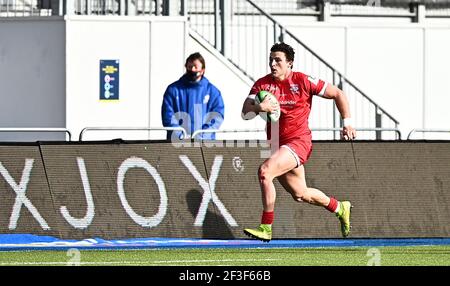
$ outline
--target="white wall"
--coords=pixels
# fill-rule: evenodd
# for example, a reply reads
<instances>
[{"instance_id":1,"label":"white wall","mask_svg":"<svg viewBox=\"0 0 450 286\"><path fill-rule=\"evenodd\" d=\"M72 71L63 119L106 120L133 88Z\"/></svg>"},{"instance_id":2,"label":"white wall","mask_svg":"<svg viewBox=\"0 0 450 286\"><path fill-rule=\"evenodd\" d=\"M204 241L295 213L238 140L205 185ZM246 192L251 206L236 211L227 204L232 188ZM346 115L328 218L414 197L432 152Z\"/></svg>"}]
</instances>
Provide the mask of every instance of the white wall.
<instances>
[{"instance_id":1,"label":"white wall","mask_svg":"<svg viewBox=\"0 0 450 286\"><path fill-rule=\"evenodd\" d=\"M425 34L425 52L424 56L426 60L425 71L425 94L429 95L424 98L423 111L426 116L424 118L423 127L428 128L441 128L450 129L450 115L449 111L450 101L450 52L450 28L435 28L433 29L428 29Z\"/></svg>"},{"instance_id":2,"label":"white wall","mask_svg":"<svg viewBox=\"0 0 450 286\"><path fill-rule=\"evenodd\" d=\"M160 100L163 92L162 87L168 83L172 77L179 74L179 69L173 68L178 65L184 54L184 49L183 45L185 34L184 30L185 18L139 17L79 17L73 16L66 19L67 27L66 33L67 81L66 91L67 97L67 126L75 134L79 134L84 127L138 127L161 126L160 117ZM119 100L111 102L99 101L99 63L101 59L120 60L120 68ZM127 139L147 139L148 131L117 131L113 132L95 131L90 131L83 135L83 140L94 140L118 138Z\"/></svg>"},{"instance_id":3,"label":"white wall","mask_svg":"<svg viewBox=\"0 0 450 286\"><path fill-rule=\"evenodd\" d=\"M352 79L373 99L400 122L399 126L403 134L415 127L421 126L424 115L421 108L423 95L423 38L423 33L420 29L410 28L378 28L362 27L350 29L348 33L347 58L347 76Z\"/></svg>"},{"instance_id":4,"label":"white wall","mask_svg":"<svg viewBox=\"0 0 450 286\"><path fill-rule=\"evenodd\" d=\"M44 19L22 18L0 18L0 128L23 127L65 127L65 80L64 67L65 63L64 52L64 23L62 18L48 18ZM19 140L30 141L64 139L65 133L9 133L0 132L0 141L15 141Z\"/></svg>"},{"instance_id":5,"label":"white wall","mask_svg":"<svg viewBox=\"0 0 450 286\"><path fill-rule=\"evenodd\" d=\"M180 17L154 17L150 23L150 61L149 65L150 71L150 100L149 105L150 111L149 126L154 127L162 127L161 110L162 102L164 93L168 85L179 79L184 72L184 68L185 54L187 42L187 19ZM150 133L151 139L166 139L166 131L153 131Z\"/></svg>"}]
</instances>

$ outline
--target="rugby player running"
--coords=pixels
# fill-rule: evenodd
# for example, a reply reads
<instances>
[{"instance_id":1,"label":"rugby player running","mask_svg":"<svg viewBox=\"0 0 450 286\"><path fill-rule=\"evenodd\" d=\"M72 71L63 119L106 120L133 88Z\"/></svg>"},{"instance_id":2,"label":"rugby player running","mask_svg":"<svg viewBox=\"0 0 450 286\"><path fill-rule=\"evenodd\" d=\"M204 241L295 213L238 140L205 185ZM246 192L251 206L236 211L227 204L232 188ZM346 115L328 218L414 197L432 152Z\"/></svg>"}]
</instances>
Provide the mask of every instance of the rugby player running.
<instances>
[{"instance_id":1,"label":"rugby player running","mask_svg":"<svg viewBox=\"0 0 450 286\"><path fill-rule=\"evenodd\" d=\"M284 43L276 43L271 47L269 61L271 73L259 79L255 82L243 104L242 117L246 120L251 119L260 113L269 113L280 107L281 115L277 122L267 122L267 137L272 146L280 146L259 167L258 174L262 195L263 211L260 226L255 229L244 229L245 235L267 242L272 239L272 226L274 219L274 210L276 198L276 192L273 181L276 177L285 190L297 201L323 207L336 215L339 220L342 236L347 237L350 232L350 217L352 204L348 201L339 201L333 197L327 195L318 189L308 187L306 183L304 166L312 153L312 137L308 122L311 109L313 95L334 100L343 120L342 139L347 140L352 140L356 138L356 132L353 126L348 100L343 91L331 84L300 72L292 71L295 52L292 47ZM260 104L255 103L255 96L262 90L268 91L276 97L279 103L279 107L264 99ZM278 136L272 136L273 130L277 130Z\"/></svg>"}]
</instances>

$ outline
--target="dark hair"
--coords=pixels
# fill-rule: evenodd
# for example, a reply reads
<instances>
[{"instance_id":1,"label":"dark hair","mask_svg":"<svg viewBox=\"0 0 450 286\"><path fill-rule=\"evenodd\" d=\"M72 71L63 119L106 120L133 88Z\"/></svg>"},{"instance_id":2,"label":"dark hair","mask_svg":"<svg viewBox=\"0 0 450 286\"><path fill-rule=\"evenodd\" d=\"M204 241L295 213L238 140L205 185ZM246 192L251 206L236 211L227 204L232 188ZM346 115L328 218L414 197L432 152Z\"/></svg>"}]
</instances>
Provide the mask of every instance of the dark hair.
<instances>
[{"instance_id":1,"label":"dark hair","mask_svg":"<svg viewBox=\"0 0 450 286\"><path fill-rule=\"evenodd\" d=\"M205 61L203 57L199 52L196 52L192 54L186 59L185 66L187 66L188 62L193 62L191 61L199 60L202 64L204 70L205 68Z\"/></svg>"},{"instance_id":2,"label":"dark hair","mask_svg":"<svg viewBox=\"0 0 450 286\"><path fill-rule=\"evenodd\" d=\"M286 56L287 61L294 61L294 57L295 53L293 48L289 45L282 42L280 43L276 43L271 47L270 51L273 52L278 52L276 51L284 52Z\"/></svg>"}]
</instances>

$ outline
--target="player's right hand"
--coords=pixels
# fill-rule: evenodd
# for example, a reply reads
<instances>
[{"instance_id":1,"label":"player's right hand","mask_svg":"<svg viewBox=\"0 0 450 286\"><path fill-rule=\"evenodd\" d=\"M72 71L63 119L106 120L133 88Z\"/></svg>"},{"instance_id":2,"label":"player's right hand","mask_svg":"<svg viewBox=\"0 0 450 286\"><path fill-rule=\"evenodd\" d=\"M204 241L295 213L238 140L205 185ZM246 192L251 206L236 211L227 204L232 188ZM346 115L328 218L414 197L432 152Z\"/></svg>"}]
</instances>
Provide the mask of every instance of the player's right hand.
<instances>
[{"instance_id":1,"label":"player's right hand","mask_svg":"<svg viewBox=\"0 0 450 286\"><path fill-rule=\"evenodd\" d=\"M275 104L271 102L268 98L267 96L263 101L259 104L261 112L265 112L269 113L275 111L278 107L279 109L278 104Z\"/></svg>"},{"instance_id":2,"label":"player's right hand","mask_svg":"<svg viewBox=\"0 0 450 286\"><path fill-rule=\"evenodd\" d=\"M350 140L354 140L356 137L356 131L353 127L349 125L350 126L344 126L341 134L342 138L343 139L347 141Z\"/></svg>"}]
</instances>

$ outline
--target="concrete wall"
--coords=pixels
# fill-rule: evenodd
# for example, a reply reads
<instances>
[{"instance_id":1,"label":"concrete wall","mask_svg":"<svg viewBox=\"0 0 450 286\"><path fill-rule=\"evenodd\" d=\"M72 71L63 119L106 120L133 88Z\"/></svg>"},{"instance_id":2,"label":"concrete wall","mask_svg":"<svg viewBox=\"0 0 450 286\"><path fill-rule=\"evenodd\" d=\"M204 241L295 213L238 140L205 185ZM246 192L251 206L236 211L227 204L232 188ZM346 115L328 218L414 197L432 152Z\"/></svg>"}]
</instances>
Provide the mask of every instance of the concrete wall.
<instances>
[{"instance_id":1,"label":"concrete wall","mask_svg":"<svg viewBox=\"0 0 450 286\"><path fill-rule=\"evenodd\" d=\"M0 128L5 127L65 127L66 122L65 113L65 52L65 44L64 40L65 30L64 22L59 18L49 18L44 21L39 18L0 18ZM20 140L59 139L64 139L65 134L45 134L28 133L20 135ZM19 139L17 133L8 133L0 132L0 141L15 140Z\"/></svg>"},{"instance_id":2,"label":"concrete wall","mask_svg":"<svg viewBox=\"0 0 450 286\"><path fill-rule=\"evenodd\" d=\"M1 18L0 33L0 98L2 103L0 107L0 127L65 127L71 131L73 140L77 140L82 129L86 127L155 127L162 126L160 112L162 97L166 86L182 74L187 40L186 17L119 17L71 16L66 18L58 17L26 18ZM119 60L119 101L100 101L100 60ZM97 140L117 138L136 139L158 138L157 134L146 132L119 132L89 131L84 134L84 140ZM64 140L65 134L18 133L0 132L0 141ZM166 132L162 132L159 137L164 138Z\"/></svg>"},{"instance_id":3,"label":"concrete wall","mask_svg":"<svg viewBox=\"0 0 450 286\"><path fill-rule=\"evenodd\" d=\"M183 61L185 46L185 31L186 19L181 17L89 17L83 16L66 18L67 64L66 68L67 85L66 89L67 99L67 126L76 135L85 127L139 127L162 126L160 112L162 98L165 88L173 79L178 78L182 70L180 65ZM103 59L112 59L120 61L120 83L119 100L111 102L99 101L99 62ZM148 139L148 131L123 131L117 132L91 131L86 133L82 140L122 138L127 139Z\"/></svg>"},{"instance_id":4,"label":"concrete wall","mask_svg":"<svg viewBox=\"0 0 450 286\"><path fill-rule=\"evenodd\" d=\"M184 65L188 39L188 33L187 29L188 23L186 18L174 17L158 17L149 23L151 29L150 34L150 61L149 65L150 71L150 96L149 101L150 111L149 126L154 127L162 126L161 113L161 107L164 93L168 85L179 79L185 70ZM166 139L166 132L152 131L149 135L153 139Z\"/></svg>"}]
</instances>

